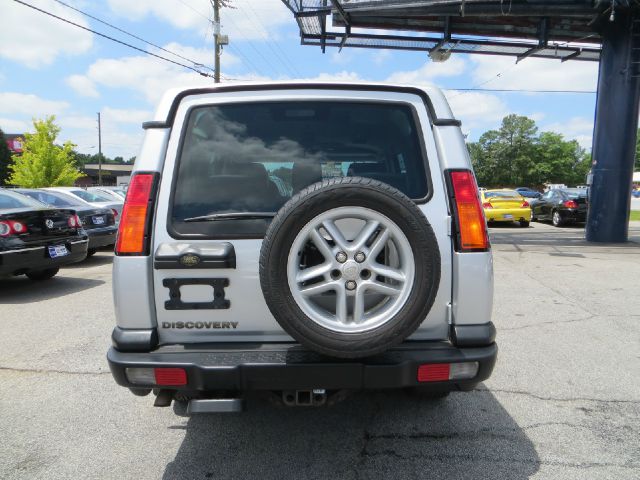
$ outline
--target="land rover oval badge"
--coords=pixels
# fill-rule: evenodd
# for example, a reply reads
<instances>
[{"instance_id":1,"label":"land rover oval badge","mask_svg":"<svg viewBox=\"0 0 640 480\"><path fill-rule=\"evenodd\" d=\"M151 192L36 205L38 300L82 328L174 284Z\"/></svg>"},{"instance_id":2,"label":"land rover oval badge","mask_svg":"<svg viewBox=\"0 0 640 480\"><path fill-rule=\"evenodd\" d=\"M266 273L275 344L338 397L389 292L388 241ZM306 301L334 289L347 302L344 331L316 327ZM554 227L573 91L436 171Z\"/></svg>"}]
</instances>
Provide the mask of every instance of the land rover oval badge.
<instances>
[{"instance_id":1,"label":"land rover oval badge","mask_svg":"<svg viewBox=\"0 0 640 480\"><path fill-rule=\"evenodd\" d=\"M180 264L186 267L193 267L199 264L201 260L201 258L197 255L192 253L188 253L183 255L179 258L179 260Z\"/></svg>"}]
</instances>

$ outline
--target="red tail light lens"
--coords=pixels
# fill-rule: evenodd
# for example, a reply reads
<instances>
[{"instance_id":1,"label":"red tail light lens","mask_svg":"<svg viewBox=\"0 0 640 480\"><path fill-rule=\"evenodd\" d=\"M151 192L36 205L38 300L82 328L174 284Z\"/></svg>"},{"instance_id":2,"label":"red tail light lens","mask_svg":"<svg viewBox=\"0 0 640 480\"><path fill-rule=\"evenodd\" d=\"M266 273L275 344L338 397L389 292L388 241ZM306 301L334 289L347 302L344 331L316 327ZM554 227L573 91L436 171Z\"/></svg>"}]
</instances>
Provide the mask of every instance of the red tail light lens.
<instances>
[{"instance_id":1,"label":"red tail light lens","mask_svg":"<svg viewBox=\"0 0 640 480\"><path fill-rule=\"evenodd\" d=\"M9 220L7 221L0 222L0 236L5 237L11 235L18 235L27 232L27 227L23 222Z\"/></svg>"},{"instance_id":2,"label":"red tail light lens","mask_svg":"<svg viewBox=\"0 0 640 480\"><path fill-rule=\"evenodd\" d=\"M79 228L83 225L80 219L77 215L74 215L68 218L68 226L72 228Z\"/></svg>"},{"instance_id":3,"label":"red tail light lens","mask_svg":"<svg viewBox=\"0 0 640 480\"><path fill-rule=\"evenodd\" d=\"M457 246L457 251L486 251L489 247L489 243L484 215L482 207L480 203L476 181L471 171L467 170L455 170L449 172L451 188L453 195L453 206L455 209L455 218L458 237Z\"/></svg>"},{"instance_id":4,"label":"red tail light lens","mask_svg":"<svg viewBox=\"0 0 640 480\"><path fill-rule=\"evenodd\" d=\"M566 208L577 209L578 207L578 203L572 200L568 200L568 201L563 202L563 204Z\"/></svg>"},{"instance_id":5,"label":"red tail light lens","mask_svg":"<svg viewBox=\"0 0 640 480\"><path fill-rule=\"evenodd\" d=\"M147 229L152 209L154 190L156 174L135 174L132 179L125 201L120 222L115 251L117 255L148 255L149 246Z\"/></svg>"},{"instance_id":6,"label":"red tail light lens","mask_svg":"<svg viewBox=\"0 0 640 480\"><path fill-rule=\"evenodd\" d=\"M112 208L111 210L114 216L114 218L118 216L118 214L117 210Z\"/></svg>"},{"instance_id":7,"label":"red tail light lens","mask_svg":"<svg viewBox=\"0 0 640 480\"><path fill-rule=\"evenodd\" d=\"M157 385L170 386L176 386L187 385L187 380L186 371L181 368L155 368L154 371L155 378L155 382Z\"/></svg>"},{"instance_id":8,"label":"red tail light lens","mask_svg":"<svg viewBox=\"0 0 640 480\"><path fill-rule=\"evenodd\" d=\"M417 378L418 382L424 382L445 381L449 380L450 368L450 364L428 364L422 365L418 368Z\"/></svg>"},{"instance_id":9,"label":"red tail light lens","mask_svg":"<svg viewBox=\"0 0 640 480\"><path fill-rule=\"evenodd\" d=\"M484 202L483 204L483 208L488 209L489 209L493 208L492 204L489 202Z\"/></svg>"},{"instance_id":10,"label":"red tail light lens","mask_svg":"<svg viewBox=\"0 0 640 480\"><path fill-rule=\"evenodd\" d=\"M530 205L526 200L522 202L521 208L529 208L530 206Z\"/></svg>"}]
</instances>

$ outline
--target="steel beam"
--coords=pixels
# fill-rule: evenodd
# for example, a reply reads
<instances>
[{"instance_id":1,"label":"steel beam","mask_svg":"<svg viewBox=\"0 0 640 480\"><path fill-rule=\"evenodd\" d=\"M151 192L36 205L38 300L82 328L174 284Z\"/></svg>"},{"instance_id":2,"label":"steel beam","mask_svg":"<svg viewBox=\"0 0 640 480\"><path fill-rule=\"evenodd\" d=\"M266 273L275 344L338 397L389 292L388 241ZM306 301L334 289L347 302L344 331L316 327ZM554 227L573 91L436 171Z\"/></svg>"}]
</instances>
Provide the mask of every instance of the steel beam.
<instances>
[{"instance_id":1,"label":"steel beam","mask_svg":"<svg viewBox=\"0 0 640 480\"><path fill-rule=\"evenodd\" d=\"M601 53L592 155L593 159L586 234L587 241L619 243L627 241L632 179L635 154L640 94L640 77L638 69L640 40L640 19L627 12L616 12L614 21L606 21L602 27L603 45Z\"/></svg>"}]
</instances>

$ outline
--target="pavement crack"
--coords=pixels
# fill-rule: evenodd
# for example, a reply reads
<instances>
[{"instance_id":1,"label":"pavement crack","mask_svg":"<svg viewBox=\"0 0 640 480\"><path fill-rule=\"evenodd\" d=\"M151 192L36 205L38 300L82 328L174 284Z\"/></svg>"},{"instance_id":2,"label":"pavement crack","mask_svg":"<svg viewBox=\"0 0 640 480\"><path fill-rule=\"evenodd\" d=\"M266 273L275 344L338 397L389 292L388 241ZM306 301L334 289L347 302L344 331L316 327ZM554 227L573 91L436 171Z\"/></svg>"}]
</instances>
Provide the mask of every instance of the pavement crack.
<instances>
[{"instance_id":1,"label":"pavement crack","mask_svg":"<svg viewBox=\"0 0 640 480\"><path fill-rule=\"evenodd\" d=\"M547 397L529 392L525 391L501 389L476 388L475 392L492 393L501 393L526 396L544 401L563 402L581 402L579 401L587 402L611 404L627 404L636 405L640 404L640 400L603 399L584 397L573 397L569 398L551 397Z\"/></svg>"},{"instance_id":2,"label":"pavement crack","mask_svg":"<svg viewBox=\"0 0 640 480\"><path fill-rule=\"evenodd\" d=\"M564 324L580 322L591 320L595 318L601 318L601 316L593 314L583 318L568 320L560 320L546 321L538 323L532 324L521 325L513 327L501 327L499 331L507 331L518 330L535 327L543 325L549 325Z\"/></svg>"},{"instance_id":3,"label":"pavement crack","mask_svg":"<svg viewBox=\"0 0 640 480\"><path fill-rule=\"evenodd\" d=\"M19 368L0 366L0 371L4 371L20 373L52 374L73 375L93 375L93 376L110 374L110 371L73 371L54 369L35 369Z\"/></svg>"}]
</instances>

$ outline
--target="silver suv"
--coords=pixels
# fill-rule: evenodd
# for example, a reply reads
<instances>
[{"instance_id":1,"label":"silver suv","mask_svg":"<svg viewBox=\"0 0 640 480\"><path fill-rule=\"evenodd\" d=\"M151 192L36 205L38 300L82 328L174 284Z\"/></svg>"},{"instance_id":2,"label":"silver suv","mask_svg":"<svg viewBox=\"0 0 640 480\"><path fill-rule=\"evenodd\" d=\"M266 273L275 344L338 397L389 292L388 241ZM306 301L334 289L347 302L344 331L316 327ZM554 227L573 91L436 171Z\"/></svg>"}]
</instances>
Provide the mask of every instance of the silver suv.
<instances>
[{"instance_id":1,"label":"silver suv","mask_svg":"<svg viewBox=\"0 0 640 480\"><path fill-rule=\"evenodd\" d=\"M427 396L444 396L452 390L469 390L491 374L496 358L495 329L491 321L493 283L492 260L484 216L460 125L438 89L368 84L281 83L173 90L165 95L153 121L144 124L145 141L136 163L122 214L113 269L113 285L117 324L107 359L116 382L143 396L154 390L157 407L172 403L187 413L239 411L248 391L271 392L286 405L324 405L354 390L408 388Z\"/></svg>"}]
</instances>

